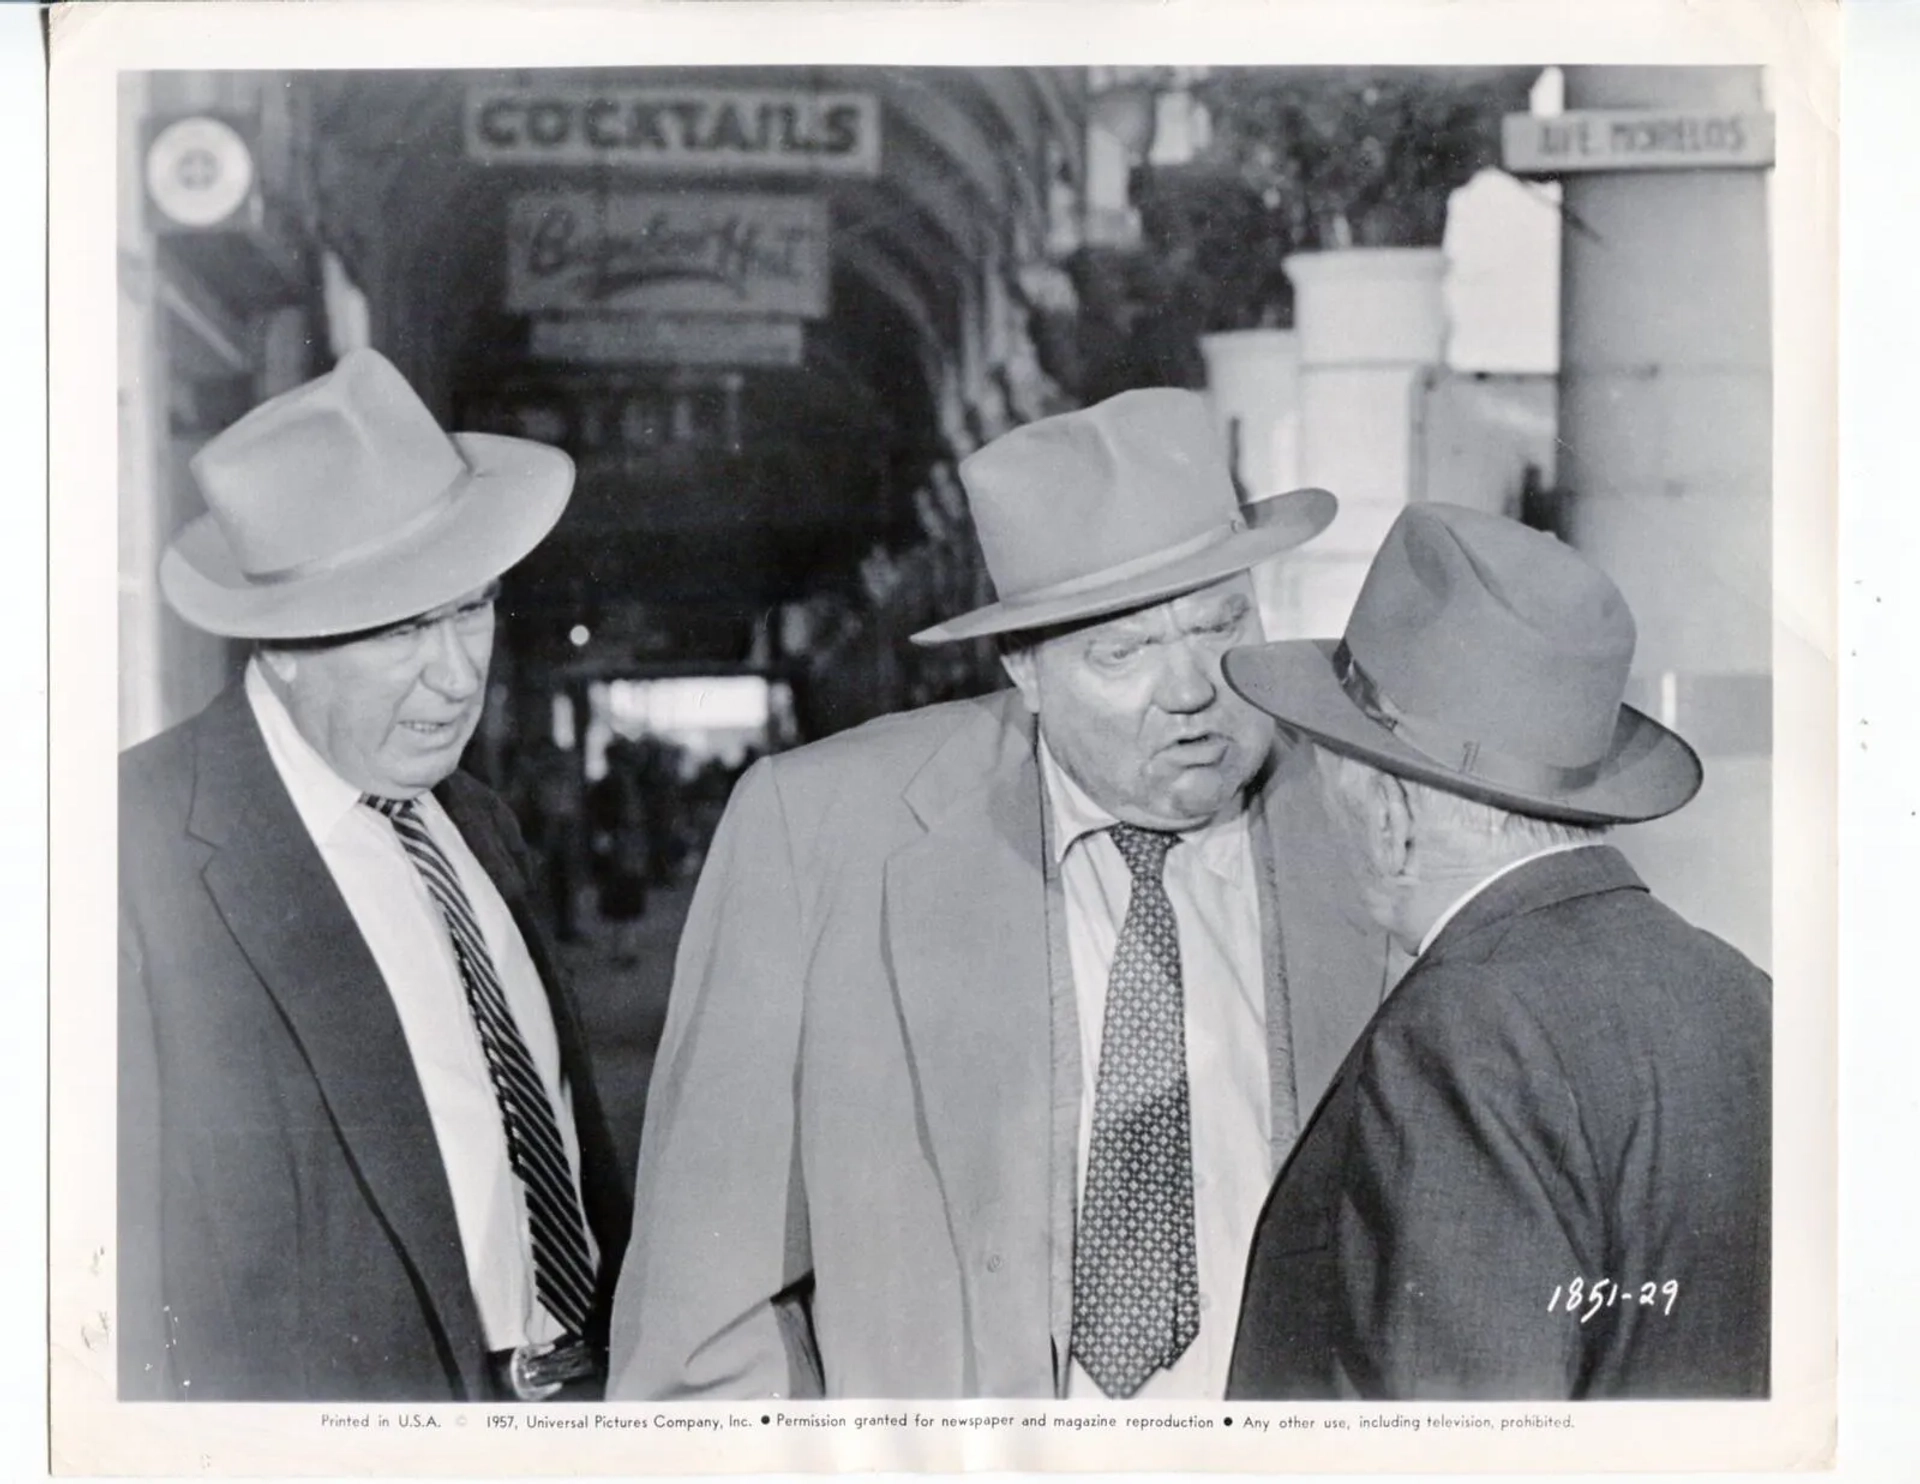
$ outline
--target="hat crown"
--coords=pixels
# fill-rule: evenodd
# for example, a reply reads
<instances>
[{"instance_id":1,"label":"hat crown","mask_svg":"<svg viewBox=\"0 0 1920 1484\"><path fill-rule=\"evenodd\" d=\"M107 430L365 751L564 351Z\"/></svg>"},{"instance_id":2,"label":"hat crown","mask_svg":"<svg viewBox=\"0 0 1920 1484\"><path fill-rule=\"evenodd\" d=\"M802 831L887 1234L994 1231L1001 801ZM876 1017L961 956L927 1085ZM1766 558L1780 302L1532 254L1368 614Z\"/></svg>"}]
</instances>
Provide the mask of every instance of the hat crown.
<instances>
[{"instance_id":1,"label":"hat crown","mask_svg":"<svg viewBox=\"0 0 1920 1484\"><path fill-rule=\"evenodd\" d=\"M1194 392L1145 388L1120 394L1090 408L1045 418L1015 429L965 458L958 467L988 570L1000 599L1013 602L1062 584L1143 562L1227 528L1241 516L1238 498L1205 400Z\"/></svg>"},{"instance_id":2,"label":"hat crown","mask_svg":"<svg viewBox=\"0 0 1920 1484\"><path fill-rule=\"evenodd\" d=\"M208 442L189 465L242 573L255 580L293 572L378 547L384 539L427 517L444 502L468 466L457 447L395 367L376 351L362 349L344 355L333 371L262 404Z\"/></svg>"},{"instance_id":3,"label":"hat crown","mask_svg":"<svg viewBox=\"0 0 1920 1484\"><path fill-rule=\"evenodd\" d=\"M1456 506L1433 503L1409 506L1394 524L1368 573L1346 629L1347 653L1398 712L1435 724L1512 757L1560 768L1584 768L1606 756L1613 742L1636 643L1635 624L1623 596L1607 576L1552 536L1500 517Z\"/></svg>"}]
</instances>

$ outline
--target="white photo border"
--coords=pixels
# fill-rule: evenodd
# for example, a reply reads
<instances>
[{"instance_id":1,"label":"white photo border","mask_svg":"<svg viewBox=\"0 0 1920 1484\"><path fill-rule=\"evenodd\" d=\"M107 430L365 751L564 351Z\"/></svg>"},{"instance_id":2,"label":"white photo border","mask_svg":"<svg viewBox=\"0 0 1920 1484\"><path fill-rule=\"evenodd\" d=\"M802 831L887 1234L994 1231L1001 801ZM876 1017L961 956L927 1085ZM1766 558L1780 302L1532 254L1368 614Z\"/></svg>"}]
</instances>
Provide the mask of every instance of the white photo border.
<instances>
[{"instance_id":1,"label":"white photo border","mask_svg":"<svg viewBox=\"0 0 1920 1484\"><path fill-rule=\"evenodd\" d=\"M704 5L268 4L231 0L220 4L86 5L55 14L50 225L51 398L50 641L52 984L49 1024L51 1393L55 1459L62 1471L164 1473L745 1473L859 1468L1238 1471L1818 1468L1830 1455L1834 1409L1836 717L1835 305L1837 28L1832 7L1781 0L1612 4L1301 0L1282 6L1220 3L1103 4L1097 28L1068 0L889 7L793 3ZM913 1435L754 1431L720 1449L684 1432L568 1435L488 1434L471 1407L390 1408L441 1424L373 1435L323 1430L317 1406L134 1407L114 1403L111 1356L79 1339L113 1294L113 908L105 883L114 851L115 632L102 596L115 590L114 313L115 72L146 67L560 66L615 55L666 63L707 60L1079 64L1090 62L1740 62L1765 64L1780 129L1773 188L1776 477L1774 481L1776 1142L1775 1385L1768 1403L1582 1404L1576 1428L1482 1444L1472 1438L1352 1434L1282 1455L1258 1455L1213 1434ZM1068 1409L1023 1403L932 1408L957 1415ZM1488 1416L1566 1408L1481 1407ZM703 1410L607 1407L607 1413ZM847 1404L847 1416L893 1409Z\"/></svg>"}]
</instances>

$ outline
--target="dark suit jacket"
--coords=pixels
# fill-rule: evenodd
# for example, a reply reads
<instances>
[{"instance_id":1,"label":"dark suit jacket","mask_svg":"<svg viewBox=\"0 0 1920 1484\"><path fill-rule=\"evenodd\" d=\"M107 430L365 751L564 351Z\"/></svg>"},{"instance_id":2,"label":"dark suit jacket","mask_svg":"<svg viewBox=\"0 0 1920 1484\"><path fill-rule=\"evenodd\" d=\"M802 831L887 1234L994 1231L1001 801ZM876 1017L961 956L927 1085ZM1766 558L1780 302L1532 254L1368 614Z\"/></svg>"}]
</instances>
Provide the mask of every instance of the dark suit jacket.
<instances>
[{"instance_id":1,"label":"dark suit jacket","mask_svg":"<svg viewBox=\"0 0 1920 1484\"><path fill-rule=\"evenodd\" d=\"M438 1148L399 1019L374 960L271 762L242 688L236 683L196 717L122 756L120 782L119 1367L121 1399L414 1400L485 1397L485 1346ZM602 1255L602 1328L631 1211L562 975L528 904L524 848L506 806L473 778L455 773L435 793L507 903L547 988L581 1145L583 1200Z\"/></svg>"},{"instance_id":2,"label":"dark suit jacket","mask_svg":"<svg viewBox=\"0 0 1920 1484\"><path fill-rule=\"evenodd\" d=\"M1480 1399L1765 1396L1768 1387L1770 1210L1770 981L1742 956L1657 903L1616 850L1602 846L1545 857L1496 882L1449 923L1360 1036L1272 1193L1255 1235L1228 1395L1240 1398ZM1603 1299L1590 1318L1588 1295L1604 1279ZM1575 1313L1566 1309L1575 1279L1584 1293Z\"/></svg>"},{"instance_id":3,"label":"dark suit jacket","mask_svg":"<svg viewBox=\"0 0 1920 1484\"><path fill-rule=\"evenodd\" d=\"M1052 1396L1063 1386L1068 1352L1081 1054L1062 909L1051 910L1033 719L1015 691L900 714L756 764L736 789L708 856L686 925L642 1134L635 1229L616 1306L609 1387L612 1398ZM1260 888L1275 1169L1386 987L1385 942L1337 882L1310 752L1283 750L1260 791L1252 828Z\"/></svg>"}]
</instances>

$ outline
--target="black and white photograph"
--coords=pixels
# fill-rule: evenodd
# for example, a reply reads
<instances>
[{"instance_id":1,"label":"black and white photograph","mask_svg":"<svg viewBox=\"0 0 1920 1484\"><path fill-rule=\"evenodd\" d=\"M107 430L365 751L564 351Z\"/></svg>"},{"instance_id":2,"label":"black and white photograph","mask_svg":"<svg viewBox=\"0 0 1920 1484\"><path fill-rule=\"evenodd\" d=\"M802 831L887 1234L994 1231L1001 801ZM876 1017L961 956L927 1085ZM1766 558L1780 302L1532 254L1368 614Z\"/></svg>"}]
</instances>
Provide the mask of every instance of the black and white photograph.
<instances>
[{"instance_id":1,"label":"black and white photograph","mask_svg":"<svg viewBox=\"0 0 1920 1484\"><path fill-rule=\"evenodd\" d=\"M113 755L87 963L102 1162L84 1208L101 1230L71 1415L136 1415L181 1446L227 1402L480 1430L737 1428L763 1450L807 1429L865 1425L890 1467L930 1467L911 1434L977 1404L1212 1432L1194 1467L1288 1468L1255 1429L1347 1426L1582 1430L1587 1402L1719 1403L1718 1436L1763 1440L1793 1408L1831 1407L1828 1235L1831 1119L1780 1118L1831 1079L1817 1036L1833 992L1824 856L1833 788L1775 719L1831 700L1830 664L1802 642L1832 574L1783 568L1831 539L1828 497L1805 483L1806 410L1781 414L1779 343L1811 313L1782 294L1780 181L1800 126L1778 62L1697 58L1347 59L1227 46L1173 61L767 60L759 47L692 57L618 30L565 64L497 48L435 64L331 48L113 68L86 96L111 99L112 211L90 221L118 292L89 307L104 478L93 531L118 588L91 756Z\"/></svg>"}]
</instances>

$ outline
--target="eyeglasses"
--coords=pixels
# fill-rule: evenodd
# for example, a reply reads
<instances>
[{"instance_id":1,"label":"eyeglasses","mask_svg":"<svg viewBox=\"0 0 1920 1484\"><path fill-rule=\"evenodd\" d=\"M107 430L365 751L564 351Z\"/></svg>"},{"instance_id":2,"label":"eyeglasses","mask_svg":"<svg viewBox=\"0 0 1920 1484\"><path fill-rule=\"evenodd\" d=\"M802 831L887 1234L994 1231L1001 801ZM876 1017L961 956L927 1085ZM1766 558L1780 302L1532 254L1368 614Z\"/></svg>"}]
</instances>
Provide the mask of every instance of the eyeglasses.
<instances>
[{"instance_id":1,"label":"eyeglasses","mask_svg":"<svg viewBox=\"0 0 1920 1484\"><path fill-rule=\"evenodd\" d=\"M442 625L451 624L457 637L464 641L481 640L491 635L500 585L493 583L472 598L460 603L446 606L366 634L356 641L382 656L396 662L417 653Z\"/></svg>"}]
</instances>

